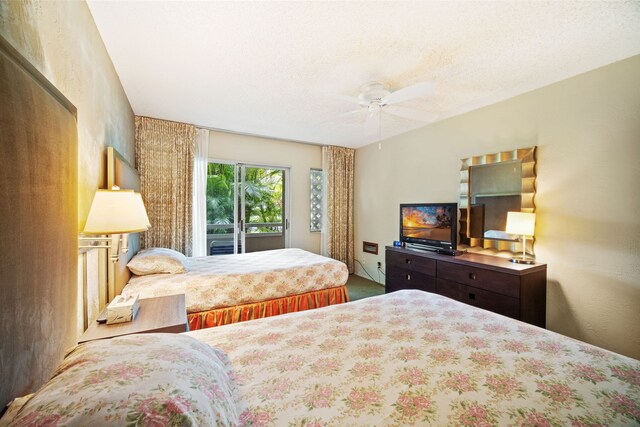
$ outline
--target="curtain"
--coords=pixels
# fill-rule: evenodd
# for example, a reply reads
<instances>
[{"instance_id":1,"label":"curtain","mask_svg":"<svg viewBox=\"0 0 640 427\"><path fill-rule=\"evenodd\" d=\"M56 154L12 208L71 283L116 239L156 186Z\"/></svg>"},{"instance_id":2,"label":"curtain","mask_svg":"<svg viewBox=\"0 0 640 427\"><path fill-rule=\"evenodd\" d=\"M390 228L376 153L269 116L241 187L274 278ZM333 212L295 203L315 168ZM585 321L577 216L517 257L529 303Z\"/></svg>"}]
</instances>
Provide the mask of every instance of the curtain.
<instances>
[{"instance_id":1,"label":"curtain","mask_svg":"<svg viewBox=\"0 0 640 427\"><path fill-rule=\"evenodd\" d=\"M328 246L329 239L328 238L328 208L327 204L328 196L327 191L328 187L327 180L327 147L323 147L322 150L322 199L321 214L322 212L321 221L321 255L328 257L330 256Z\"/></svg>"},{"instance_id":2,"label":"curtain","mask_svg":"<svg viewBox=\"0 0 640 427\"><path fill-rule=\"evenodd\" d=\"M136 116L135 121L135 151L136 164L141 180L141 191L152 227L141 235L141 248L162 247L173 249L190 256L192 252L192 211L193 159L196 128L192 125Z\"/></svg>"},{"instance_id":3,"label":"curtain","mask_svg":"<svg viewBox=\"0 0 640 427\"><path fill-rule=\"evenodd\" d=\"M327 256L343 262L347 265L350 274L354 273L354 240L353 209L354 199L353 195L354 179L355 150L342 147L328 146L323 148L323 167L326 177L325 195L326 205L326 226L323 237L323 250Z\"/></svg>"},{"instance_id":4,"label":"curtain","mask_svg":"<svg viewBox=\"0 0 640 427\"><path fill-rule=\"evenodd\" d=\"M195 145L193 175L193 219L192 256L207 256L207 228L206 205L207 170L208 160L209 131L204 129L198 129L195 140Z\"/></svg>"}]
</instances>

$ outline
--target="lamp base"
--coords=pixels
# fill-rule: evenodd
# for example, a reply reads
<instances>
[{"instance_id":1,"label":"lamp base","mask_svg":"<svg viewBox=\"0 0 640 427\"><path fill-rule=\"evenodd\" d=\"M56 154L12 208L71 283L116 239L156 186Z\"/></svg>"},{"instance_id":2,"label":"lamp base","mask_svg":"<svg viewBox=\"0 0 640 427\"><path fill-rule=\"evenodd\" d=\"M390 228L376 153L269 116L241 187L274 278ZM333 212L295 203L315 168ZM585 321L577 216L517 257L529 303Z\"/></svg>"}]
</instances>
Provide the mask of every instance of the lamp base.
<instances>
[{"instance_id":1,"label":"lamp base","mask_svg":"<svg viewBox=\"0 0 640 427\"><path fill-rule=\"evenodd\" d=\"M530 264L535 264L535 260L530 258L518 257L514 257L510 259L510 262L521 264L527 264L532 265Z\"/></svg>"}]
</instances>

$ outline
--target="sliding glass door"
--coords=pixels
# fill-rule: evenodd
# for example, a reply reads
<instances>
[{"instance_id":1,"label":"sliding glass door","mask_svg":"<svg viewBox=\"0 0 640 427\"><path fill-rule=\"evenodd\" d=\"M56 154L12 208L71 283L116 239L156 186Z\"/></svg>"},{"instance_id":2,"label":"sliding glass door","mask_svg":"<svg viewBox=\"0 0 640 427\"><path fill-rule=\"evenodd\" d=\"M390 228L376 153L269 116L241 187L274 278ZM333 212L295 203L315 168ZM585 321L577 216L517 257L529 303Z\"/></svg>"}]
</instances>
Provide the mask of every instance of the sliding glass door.
<instances>
[{"instance_id":1,"label":"sliding glass door","mask_svg":"<svg viewBox=\"0 0 640 427\"><path fill-rule=\"evenodd\" d=\"M232 254L237 252L237 246L235 237L236 231L236 215L238 179L237 167L233 164L217 163L209 162L207 169L207 186L206 190L207 220L207 255Z\"/></svg>"},{"instance_id":2,"label":"sliding glass door","mask_svg":"<svg viewBox=\"0 0 640 427\"><path fill-rule=\"evenodd\" d=\"M288 168L274 167L262 165L250 165L238 163L210 162L208 166L207 187L207 233L208 255L244 253L289 247L288 189L289 173Z\"/></svg>"}]
</instances>

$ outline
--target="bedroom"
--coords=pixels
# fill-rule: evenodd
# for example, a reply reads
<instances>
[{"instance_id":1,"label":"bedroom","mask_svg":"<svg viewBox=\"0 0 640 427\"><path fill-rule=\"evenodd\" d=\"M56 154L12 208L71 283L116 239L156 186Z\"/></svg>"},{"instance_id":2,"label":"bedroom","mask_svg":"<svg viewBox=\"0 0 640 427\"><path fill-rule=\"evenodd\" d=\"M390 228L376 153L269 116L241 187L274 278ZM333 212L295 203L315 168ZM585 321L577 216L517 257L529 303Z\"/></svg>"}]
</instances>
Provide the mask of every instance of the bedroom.
<instances>
[{"instance_id":1,"label":"bedroom","mask_svg":"<svg viewBox=\"0 0 640 427\"><path fill-rule=\"evenodd\" d=\"M640 358L640 293L638 253L640 199L632 184L638 181L640 95L636 77L640 70L636 30L635 51L598 68L482 108L459 115L384 141L381 151L376 143L357 149L354 216L356 259L365 260L366 267L385 260L383 250L378 257L360 251L362 241L378 242L382 247L397 239L397 206L403 202L451 201L457 198L460 160L469 156L538 145L538 175L536 256L548 265L547 325L549 329L636 359ZM70 2L15 4L15 2L0 2L1 35L38 69L78 108L78 230L82 230L95 190L103 187L105 171L100 168L104 147L112 145L132 163L134 158L134 113L86 4ZM237 156L249 162L248 153L262 156L255 147L261 142L255 137L232 135L225 149L244 150ZM291 245L319 250L319 237L308 234L308 239ZM73 344L78 336L74 325L66 324L65 348ZM269 139L266 143L285 151L298 145ZM320 148L308 163L321 167ZM635 24L639 12L635 4ZM3 329L3 336L14 332ZM305 221L296 222L304 229ZM422 143L430 141L429 149Z\"/></svg>"}]
</instances>

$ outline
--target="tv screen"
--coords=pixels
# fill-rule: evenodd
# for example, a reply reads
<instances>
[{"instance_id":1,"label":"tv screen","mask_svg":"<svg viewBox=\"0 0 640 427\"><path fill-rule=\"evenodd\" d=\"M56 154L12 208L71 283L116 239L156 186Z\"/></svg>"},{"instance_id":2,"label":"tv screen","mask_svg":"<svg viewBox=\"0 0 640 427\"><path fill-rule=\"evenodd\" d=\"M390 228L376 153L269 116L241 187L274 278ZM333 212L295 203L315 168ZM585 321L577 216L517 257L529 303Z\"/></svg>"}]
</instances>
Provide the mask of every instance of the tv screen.
<instances>
[{"instance_id":1,"label":"tv screen","mask_svg":"<svg viewBox=\"0 0 640 427\"><path fill-rule=\"evenodd\" d=\"M419 204L400 204L400 240L405 243L423 246L430 248L456 249L457 203L423 203Z\"/></svg>"}]
</instances>

